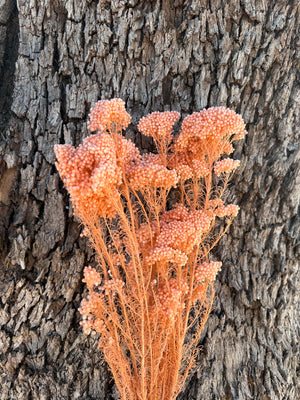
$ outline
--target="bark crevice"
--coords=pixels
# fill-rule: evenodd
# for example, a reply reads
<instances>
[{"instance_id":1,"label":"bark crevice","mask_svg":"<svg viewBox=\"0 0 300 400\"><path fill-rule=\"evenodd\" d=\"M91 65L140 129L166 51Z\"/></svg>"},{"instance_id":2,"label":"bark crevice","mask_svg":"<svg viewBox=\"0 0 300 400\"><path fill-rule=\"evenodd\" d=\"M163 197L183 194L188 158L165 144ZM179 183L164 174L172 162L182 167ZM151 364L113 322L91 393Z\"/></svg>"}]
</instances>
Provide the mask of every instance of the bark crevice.
<instances>
[{"instance_id":1,"label":"bark crevice","mask_svg":"<svg viewBox=\"0 0 300 400\"><path fill-rule=\"evenodd\" d=\"M5 38L0 38L0 46L2 41L5 42L2 60L0 52L0 128L0 140L5 138L5 131L7 130L11 112L11 106L13 99L14 80L15 72L15 66L18 55L19 41L19 22L17 5L16 0L10 0L6 3L8 4L6 10L9 6L10 12L7 11L7 20L4 26L2 25L0 20L0 28L5 27L0 31L5 32Z\"/></svg>"}]
</instances>

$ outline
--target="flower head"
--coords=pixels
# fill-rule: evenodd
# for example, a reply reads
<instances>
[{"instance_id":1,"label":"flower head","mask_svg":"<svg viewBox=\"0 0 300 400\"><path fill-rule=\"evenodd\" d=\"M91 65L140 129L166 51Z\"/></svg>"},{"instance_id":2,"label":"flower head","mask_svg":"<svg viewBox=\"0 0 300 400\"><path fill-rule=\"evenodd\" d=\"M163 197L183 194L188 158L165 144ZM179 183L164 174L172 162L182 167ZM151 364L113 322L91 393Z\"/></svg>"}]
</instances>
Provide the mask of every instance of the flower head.
<instances>
[{"instance_id":1,"label":"flower head","mask_svg":"<svg viewBox=\"0 0 300 400\"><path fill-rule=\"evenodd\" d=\"M189 153L190 157L202 160L206 156L212 158L212 161L217 161L221 154L230 154L232 151L231 141L242 138L246 134L245 127L242 117L231 110L221 107L212 107L192 114L188 116L183 120L181 132L176 141L175 146L175 151Z\"/></svg>"},{"instance_id":2,"label":"flower head","mask_svg":"<svg viewBox=\"0 0 300 400\"><path fill-rule=\"evenodd\" d=\"M199 282L207 280L211 281L214 280L218 272L221 268L222 264L221 262L204 262L197 267L195 273L196 280Z\"/></svg>"},{"instance_id":3,"label":"flower head","mask_svg":"<svg viewBox=\"0 0 300 400\"><path fill-rule=\"evenodd\" d=\"M86 283L88 290L90 291L96 286L100 285L102 280L102 279L99 273L93 268L89 266L84 268L84 278L82 281Z\"/></svg>"},{"instance_id":4,"label":"flower head","mask_svg":"<svg viewBox=\"0 0 300 400\"><path fill-rule=\"evenodd\" d=\"M130 115L126 111L125 107L125 103L120 99L116 98L111 100L104 100L98 101L92 109L89 115L90 121L88 124L88 129L91 131L111 131L115 130L119 131L127 128L131 120Z\"/></svg>"},{"instance_id":5,"label":"flower head","mask_svg":"<svg viewBox=\"0 0 300 400\"><path fill-rule=\"evenodd\" d=\"M221 173L229 173L235 169L239 166L240 162L239 160L235 160L229 158L225 159L214 164L214 171L218 177Z\"/></svg>"},{"instance_id":6,"label":"flower head","mask_svg":"<svg viewBox=\"0 0 300 400\"><path fill-rule=\"evenodd\" d=\"M177 112L153 112L147 116L142 118L138 124L138 128L144 135L153 137L157 139L168 137L171 135L173 127L176 121L180 118L180 114Z\"/></svg>"},{"instance_id":7,"label":"flower head","mask_svg":"<svg viewBox=\"0 0 300 400\"><path fill-rule=\"evenodd\" d=\"M113 216L115 212L114 205L114 200L117 200L119 195L117 189L118 185L122 183L122 173L121 169L117 164L116 154L114 141L108 134L102 133L103 134L93 135L83 140L83 144L76 148L70 145L55 145L55 152L58 162L56 166L71 196L75 211L79 216L87 212L102 216L108 215Z\"/></svg>"},{"instance_id":8,"label":"flower head","mask_svg":"<svg viewBox=\"0 0 300 400\"><path fill-rule=\"evenodd\" d=\"M238 205L230 204L226 206L222 205L221 206L216 208L215 213L215 215L219 217L223 217L227 216L229 217L233 217L237 216L239 210L239 206Z\"/></svg>"},{"instance_id":9,"label":"flower head","mask_svg":"<svg viewBox=\"0 0 300 400\"><path fill-rule=\"evenodd\" d=\"M176 314L182 310L184 306L183 298L186 293L188 288L185 282L180 282L176 279L172 278L165 284L160 286L157 291L158 307L161 313L163 318L174 320Z\"/></svg>"},{"instance_id":10,"label":"flower head","mask_svg":"<svg viewBox=\"0 0 300 400\"><path fill-rule=\"evenodd\" d=\"M176 171L169 169L162 165L162 163L158 155L153 154L149 153L142 156L139 161L128 165L126 171L127 176L129 179L131 187L137 190L142 190L146 188L153 187L159 187L170 188L176 186L178 181L178 177Z\"/></svg>"},{"instance_id":11,"label":"flower head","mask_svg":"<svg viewBox=\"0 0 300 400\"><path fill-rule=\"evenodd\" d=\"M180 146L181 142L184 144L186 138L191 137L197 137L200 139L211 138L209 139L217 138L221 138L225 136L230 136L236 134L247 133L244 131L245 125L241 116L235 113L235 112L224 107L212 107L208 109L204 109L199 112L196 112L188 116L183 120L180 140L178 140L177 145Z\"/></svg>"}]
</instances>

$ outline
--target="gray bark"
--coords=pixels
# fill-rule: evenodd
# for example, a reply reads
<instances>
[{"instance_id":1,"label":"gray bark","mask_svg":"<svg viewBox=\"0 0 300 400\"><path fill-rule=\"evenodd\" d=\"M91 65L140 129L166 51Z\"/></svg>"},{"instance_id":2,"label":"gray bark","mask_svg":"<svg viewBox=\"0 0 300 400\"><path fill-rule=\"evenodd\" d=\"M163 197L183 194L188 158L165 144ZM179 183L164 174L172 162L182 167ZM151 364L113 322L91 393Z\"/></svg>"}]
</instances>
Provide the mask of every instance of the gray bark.
<instances>
[{"instance_id":1,"label":"gray bark","mask_svg":"<svg viewBox=\"0 0 300 400\"><path fill-rule=\"evenodd\" d=\"M241 159L241 166L235 175L230 188L231 197L242 207L240 213L215 253L223 262L223 269L217 278L214 308L203 335L197 370L188 382L180 399L239 400L295 400L300 398L297 382L297 366L299 350L299 209L300 180L299 171L299 5L297 1L259 0L143 0L0 0L0 334L0 400L112 399L116 393L111 377L97 350L97 341L81 332L78 308L86 290L81 282L83 267L94 262L93 253L84 239L80 238L81 226L73 216L68 196L56 172L53 147L57 142L78 145L87 134L87 122L90 106L99 99L123 98L134 122L151 111L176 110L184 116L205 107L223 105L241 113L247 124L248 134L245 141L237 146L234 157ZM129 133L145 149L150 141L140 138L133 126Z\"/></svg>"}]
</instances>

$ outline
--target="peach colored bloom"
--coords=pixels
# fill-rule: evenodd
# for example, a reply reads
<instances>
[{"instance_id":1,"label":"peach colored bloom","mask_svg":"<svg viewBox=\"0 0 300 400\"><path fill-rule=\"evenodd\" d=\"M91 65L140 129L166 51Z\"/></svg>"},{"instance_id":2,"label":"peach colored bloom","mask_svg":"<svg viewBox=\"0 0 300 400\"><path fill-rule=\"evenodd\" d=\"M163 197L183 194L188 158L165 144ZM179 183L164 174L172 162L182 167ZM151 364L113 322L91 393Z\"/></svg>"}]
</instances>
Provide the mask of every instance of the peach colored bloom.
<instances>
[{"instance_id":1,"label":"peach colored bloom","mask_svg":"<svg viewBox=\"0 0 300 400\"><path fill-rule=\"evenodd\" d=\"M220 271L222 264L221 262L204 262L198 266L195 272L195 276L197 281L203 281L207 280L211 281L215 280L216 274Z\"/></svg>"},{"instance_id":2,"label":"peach colored bloom","mask_svg":"<svg viewBox=\"0 0 300 400\"><path fill-rule=\"evenodd\" d=\"M225 159L214 164L214 171L217 176L218 176L222 173L229 173L235 169L240 165L240 161L239 160L235 160L229 158Z\"/></svg>"},{"instance_id":3,"label":"peach colored bloom","mask_svg":"<svg viewBox=\"0 0 300 400\"><path fill-rule=\"evenodd\" d=\"M224 217L226 216L233 217L237 216L239 210L239 206L232 204L230 204L226 206L221 206L216 209L215 211L215 215L219 217Z\"/></svg>"},{"instance_id":4,"label":"peach colored bloom","mask_svg":"<svg viewBox=\"0 0 300 400\"><path fill-rule=\"evenodd\" d=\"M142 118L138 124L138 128L144 135L153 137L157 139L164 138L170 136L172 132L173 127L176 121L180 118L180 114L177 112L153 112L147 116Z\"/></svg>"},{"instance_id":5,"label":"peach colored bloom","mask_svg":"<svg viewBox=\"0 0 300 400\"><path fill-rule=\"evenodd\" d=\"M91 131L109 131L126 129L130 123L131 119L130 115L126 112L125 107L125 103L120 99L116 98L111 100L104 100L98 101L92 109L89 115L90 121L88 124L88 129Z\"/></svg>"}]
</instances>

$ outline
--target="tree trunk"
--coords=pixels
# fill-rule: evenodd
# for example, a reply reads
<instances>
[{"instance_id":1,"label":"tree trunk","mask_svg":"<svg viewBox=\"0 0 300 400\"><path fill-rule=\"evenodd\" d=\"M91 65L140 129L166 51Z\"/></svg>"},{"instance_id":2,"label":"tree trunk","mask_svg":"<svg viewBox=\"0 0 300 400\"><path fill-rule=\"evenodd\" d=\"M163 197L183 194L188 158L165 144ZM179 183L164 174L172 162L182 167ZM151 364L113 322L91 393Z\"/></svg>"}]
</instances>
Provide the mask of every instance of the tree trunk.
<instances>
[{"instance_id":1,"label":"tree trunk","mask_svg":"<svg viewBox=\"0 0 300 400\"><path fill-rule=\"evenodd\" d=\"M238 400L295 400L300 398L296 375L299 347L299 292L296 287L299 283L299 213L299 90L299 5L297 1L259 0L0 0L0 339L0 400L114 399L116 395L115 385L97 349L97 340L82 333L78 308L85 290L82 278L83 267L95 261L87 241L79 236L82 228L73 216L68 195L56 171L53 147L56 143L79 144L87 134L88 109L99 99L123 98L134 123L151 111L178 110L183 116L206 107L223 105L241 113L247 125L248 134L245 141L237 146L234 157L241 160L241 166L235 174L230 189L230 196L242 209L215 254L224 262L222 272L217 276L214 308L204 332L196 371L187 383L179 399ZM149 147L149 141L140 137L132 125L129 135L143 148Z\"/></svg>"}]
</instances>

